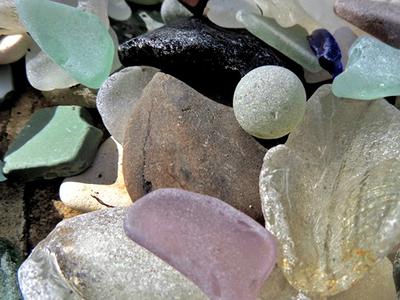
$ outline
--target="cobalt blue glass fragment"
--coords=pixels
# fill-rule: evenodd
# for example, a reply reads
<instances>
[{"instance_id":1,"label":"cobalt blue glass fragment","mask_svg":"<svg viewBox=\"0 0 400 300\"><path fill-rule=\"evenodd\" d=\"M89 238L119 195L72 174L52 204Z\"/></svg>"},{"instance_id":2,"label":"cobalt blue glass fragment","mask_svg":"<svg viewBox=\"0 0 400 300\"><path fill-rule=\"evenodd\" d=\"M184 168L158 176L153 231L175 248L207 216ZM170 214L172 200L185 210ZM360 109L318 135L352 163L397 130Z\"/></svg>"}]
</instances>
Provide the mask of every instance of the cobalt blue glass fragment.
<instances>
[{"instance_id":1,"label":"cobalt blue glass fragment","mask_svg":"<svg viewBox=\"0 0 400 300\"><path fill-rule=\"evenodd\" d=\"M322 68L326 70L334 77L340 74L343 70L343 66L341 60L342 56L340 48L338 44L332 34L328 30L324 29L318 29L313 31L311 35L307 37L310 47L314 53L317 57Z\"/></svg>"}]
</instances>

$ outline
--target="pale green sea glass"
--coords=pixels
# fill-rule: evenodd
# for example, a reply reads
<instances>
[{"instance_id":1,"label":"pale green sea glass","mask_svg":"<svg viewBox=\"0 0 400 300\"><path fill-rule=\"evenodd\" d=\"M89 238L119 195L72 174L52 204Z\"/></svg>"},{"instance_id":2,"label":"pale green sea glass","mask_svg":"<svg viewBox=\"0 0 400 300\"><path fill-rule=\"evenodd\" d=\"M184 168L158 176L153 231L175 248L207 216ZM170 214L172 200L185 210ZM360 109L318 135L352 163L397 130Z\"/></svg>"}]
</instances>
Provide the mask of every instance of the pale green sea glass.
<instances>
[{"instance_id":1,"label":"pale green sea glass","mask_svg":"<svg viewBox=\"0 0 400 300\"><path fill-rule=\"evenodd\" d=\"M308 32L302 27L298 25L287 28L281 27L273 18L268 18L244 11L239 11L237 15L237 20L244 25L246 29L269 45L273 47L299 64L304 68L311 72L318 72L322 70L319 64L317 57L311 51L307 38Z\"/></svg>"},{"instance_id":2,"label":"pale green sea glass","mask_svg":"<svg viewBox=\"0 0 400 300\"><path fill-rule=\"evenodd\" d=\"M260 192L265 220L267 229L275 235L279 242L280 256L278 263L292 286L310 296L323 297L334 295L347 289L373 269L377 262L390 253L400 239L400 189L400 111L383 99L375 101L360 101L337 98L332 94L330 85L324 85L317 90L307 103L306 113L302 122L290 135L285 145L279 145L269 150L265 157L260 177Z\"/></svg>"},{"instance_id":3,"label":"pale green sea glass","mask_svg":"<svg viewBox=\"0 0 400 300\"><path fill-rule=\"evenodd\" d=\"M45 51L51 58L71 75L75 79L81 83L91 88L99 88L110 73L113 61L115 49L112 39L107 29L98 17L90 13L82 11L76 8L46 0L16 0L19 17L27 30L43 51Z\"/></svg>"},{"instance_id":4,"label":"pale green sea glass","mask_svg":"<svg viewBox=\"0 0 400 300\"><path fill-rule=\"evenodd\" d=\"M336 96L354 99L371 100L389 96L395 96L400 95L400 50L392 47L372 37L364 36L356 40L349 52L349 60L346 69L343 73L336 77L333 83L333 92Z\"/></svg>"}]
</instances>

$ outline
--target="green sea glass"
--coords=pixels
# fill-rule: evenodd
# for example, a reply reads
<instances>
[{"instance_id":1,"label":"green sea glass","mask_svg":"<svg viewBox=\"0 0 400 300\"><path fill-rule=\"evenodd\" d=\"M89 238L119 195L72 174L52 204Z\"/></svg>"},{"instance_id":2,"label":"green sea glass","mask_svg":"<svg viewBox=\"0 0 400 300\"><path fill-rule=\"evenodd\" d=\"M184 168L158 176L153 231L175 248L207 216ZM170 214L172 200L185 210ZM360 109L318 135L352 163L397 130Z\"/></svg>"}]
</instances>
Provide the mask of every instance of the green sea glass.
<instances>
[{"instance_id":1,"label":"green sea glass","mask_svg":"<svg viewBox=\"0 0 400 300\"><path fill-rule=\"evenodd\" d=\"M78 106L57 106L39 110L33 115L31 119L16 138L9 148L4 158L4 166L3 171L6 176L13 176L28 181L40 178L50 179L58 177L66 177L78 174L88 168L95 157L97 149L102 137L102 132L98 129L89 124L91 118L87 111L83 108Z\"/></svg>"},{"instance_id":2,"label":"green sea glass","mask_svg":"<svg viewBox=\"0 0 400 300\"><path fill-rule=\"evenodd\" d=\"M239 11L237 15L237 20L244 25L246 29L269 45L273 47L302 66L302 67L311 72L318 72L322 70L319 64L317 57L311 51L307 38L308 32L302 27L298 25L288 28L281 27L274 19L268 18L244 11Z\"/></svg>"},{"instance_id":3,"label":"green sea glass","mask_svg":"<svg viewBox=\"0 0 400 300\"><path fill-rule=\"evenodd\" d=\"M69 73L72 77L81 83L91 88L99 88L103 82L111 72L115 49L112 39L107 29L98 17L92 14L73 7L47 0L16 0L19 17L27 30L43 51L45 51L50 57L53 60Z\"/></svg>"},{"instance_id":4,"label":"green sea glass","mask_svg":"<svg viewBox=\"0 0 400 300\"><path fill-rule=\"evenodd\" d=\"M7 179L4 175L2 170L3 168L4 164L0 159L0 182L6 181Z\"/></svg>"},{"instance_id":5,"label":"green sea glass","mask_svg":"<svg viewBox=\"0 0 400 300\"><path fill-rule=\"evenodd\" d=\"M336 77L333 83L333 93L338 97L342 97L354 99L368 100L372 100L384 97L400 95L400 50L392 47L372 37L364 36L356 40L349 52L349 60L346 69L343 73Z\"/></svg>"}]
</instances>

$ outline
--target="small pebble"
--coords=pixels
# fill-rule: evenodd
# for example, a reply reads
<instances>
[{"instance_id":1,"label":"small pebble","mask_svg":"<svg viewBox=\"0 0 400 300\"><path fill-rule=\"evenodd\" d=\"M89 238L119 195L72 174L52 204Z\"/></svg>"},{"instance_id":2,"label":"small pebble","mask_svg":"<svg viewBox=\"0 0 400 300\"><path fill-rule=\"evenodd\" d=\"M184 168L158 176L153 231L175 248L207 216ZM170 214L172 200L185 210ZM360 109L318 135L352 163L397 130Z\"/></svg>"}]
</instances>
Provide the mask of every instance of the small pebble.
<instances>
[{"instance_id":1,"label":"small pebble","mask_svg":"<svg viewBox=\"0 0 400 300\"><path fill-rule=\"evenodd\" d=\"M131 205L132 201L126 189L122 172L122 146L120 145L111 138L109 138L101 145L93 162L91 167L83 173L77 176L66 178L61 185L59 193L61 201L69 207L79 211L86 212L113 207L123 207Z\"/></svg>"},{"instance_id":2,"label":"small pebble","mask_svg":"<svg viewBox=\"0 0 400 300\"><path fill-rule=\"evenodd\" d=\"M108 15L112 18L116 20L123 21L129 19L132 13L130 6L127 4L125 0L109 0L108 3Z\"/></svg>"},{"instance_id":3,"label":"small pebble","mask_svg":"<svg viewBox=\"0 0 400 300\"><path fill-rule=\"evenodd\" d=\"M250 134L261 139L273 139L281 137L292 131L302 119L305 113L306 101L306 96L304 88L301 82L297 76L289 70L278 66L264 66L253 70L246 75L239 83L235 91L233 103L233 107L236 118L243 129Z\"/></svg>"},{"instance_id":4,"label":"small pebble","mask_svg":"<svg viewBox=\"0 0 400 300\"><path fill-rule=\"evenodd\" d=\"M22 58L26 54L29 44L29 37L25 34L17 34L15 35L11 35L0 37L0 64L7 64L12 63Z\"/></svg>"},{"instance_id":5,"label":"small pebble","mask_svg":"<svg viewBox=\"0 0 400 300\"><path fill-rule=\"evenodd\" d=\"M187 18L191 17L193 14L184 6L177 0L164 0L161 7L161 15L163 20L165 24L170 24L180 19Z\"/></svg>"},{"instance_id":6,"label":"small pebble","mask_svg":"<svg viewBox=\"0 0 400 300\"><path fill-rule=\"evenodd\" d=\"M381 0L377 1L371 0L336 0L334 8L336 13L342 18L358 27L368 33L378 38L384 42L394 47L400 48L400 2L395 0Z\"/></svg>"}]
</instances>

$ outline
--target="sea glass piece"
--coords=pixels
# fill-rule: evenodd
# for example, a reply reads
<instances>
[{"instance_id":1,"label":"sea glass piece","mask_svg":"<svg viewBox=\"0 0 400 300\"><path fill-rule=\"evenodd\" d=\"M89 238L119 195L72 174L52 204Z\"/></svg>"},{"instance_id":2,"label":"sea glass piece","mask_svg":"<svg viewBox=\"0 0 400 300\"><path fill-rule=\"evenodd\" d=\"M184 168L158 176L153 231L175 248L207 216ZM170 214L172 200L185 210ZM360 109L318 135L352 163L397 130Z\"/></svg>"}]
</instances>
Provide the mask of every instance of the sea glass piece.
<instances>
[{"instance_id":1,"label":"sea glass piece","mask_svg":"<svg viewBox=\"0 0 400 300\"><path fill-rule=\"evenodd\" d=\"M4 166L3 171L6 176L14 176L27 181L34 180L40 178L50 179L58 177L66 177L78 174L89 167L95 156L99 144L102 137L102 132L98 129L90 125L91 118L89 114L84 108L76 106L57 106L42 109L34 113L32 117L12 143L4 156Z\"/></svg>"},{"instance_id":2,"label":"sea glass piece","mask_svg":"<svg viewBox=\"0 0 400 300\"><path fill-rule=\"evenodd\" d=\"M297 24L305 28L310 33L315 30L322 27L328 29L331 33L344 26L351 26L347 22L335 15L333 8L334 4L334 0L255 0L262 10L264 15L275 19L282 27L290 27ZM352 29L356 29L353 26Z\"/></svg>"},{"instance_id":3,"label":"sea glass piece","mask_svg":"<svg viewBox=\"0 0 400 300\"><path fill-rule=\"evenodd\" d=\"M159 28L164 26L164 24L158 21L149 14L148 12L144 11L139 11L138 14L139 16L145 24L146 27L148 32L154 31L155 30Z\"/></svg>"},{"instance_id":4,"label":"sea glass piece","mask_svg":"<svg viewBox=\"0 0 400 300\"><path fill-rule=\"evenodd\" d=\"M163 20L165 24L170 24L180 19L187 18L191 17L193 14L183 5L177 0L164 0L161 7L161 15Z\"/></svg>"},{"instance_id":5,"label":"sea glass piece","mask_svg":"<svg viewBox=\"0 0 400 300\"><path fill-rule=\"evenodd\" d=\"M211 299L226 299L239 300L256 299L264 282L274 267L276 259L275 241L271 234L254 220L218 199L212 197L176 189L160 189L144 196L129 208L124 224L126 234L137 243L141 245L161 258L193 281Z\"/></svg>"},{"instance_id":6,"label":"sea glass piece","mask_svg":"<svg viewBox=\"0 0 400 300\"><path fill-rule=\"evenodd\" d=\"M123 227L123 220L127 210L123 208L103 210L86 214L70 219L62 221L44 240L40 242L20 268L18 272L18 278L24 299L113 299L163 300L167 299L186 300L204 300L208 299L193 283L176 270L148 251L135 243L124 234Z\"/></svg>"},{"instance_id":7,"label":"sea glass piece","mask_svg":"<svg viewBox=\"0 0 400 300\"><path fill-rule=\"evenodd\" d=\"M95 15L100 19L107 29L108 29L109 25L108 10L108 2L111 0L78 0L77 6L76 7L80 10Z\"/></svg>"},{"instance_id":8,"label":"sea glass piece","mask_svg":"<svg viewBox=\"0 0 400 300\"><path fill-rule=\"evenodd\" d=\"M330 73L334 77L340 74L343 70L343 66L341 61L342 57L341 50L333 35L325 29L317 29L307 38L311 48L317 57L321 66Z\"/></svg>"},{"instance_id":9,"label":"sea glass piece","mask_svg":"<svg viewBox=\"0 0 400 300\"><path fill-rule=\"evenodd\" d=\"M260 10L257 6L254 0L209 0L207 3L204 14L215 24L222 27L229 28L243 28L243 24L236 19L236 15L239 10L245 11L246 12L260 14Z\"/></svg>"},{"instance_id":10,"label":"sea glass piece","mask_svg":"<svg viewBox=\"0 0 400 300\"><path fill-rule=\"evenodd\" d=\"M344 19L368 33L378 38L389 45L400 48L400 1L386 0L336 0L334 8L337 14Z\"/></svg>"},{"instance_id":11,"label":"sea glass piece","mask_svg":"<svg viewBox=\"0 0 400 300\"><path fill-rule=\"evenodd\" d=\"M42 50L46 52L49 56L53 60L69 73L74 79L87 86L93 88L98 88L108 76L111 70L115 51L113 42L106 28L101 22L99 18L92 14L84 12L79 9L58 3L46 0L16 0L19 16L21 20L34 40L36 41Z\"/></svg>"},{"instance_id":12,"label":"sea glass piece","mask_svg":"<svg viewBox=\"0 0 400 300\"><path fill-rule=\"evenodd\" d=\"M3 171L3 169L2 171L4 165L3 161L0 160L0 182L6 181L8 179L4 176Z\"/></svg>"},{"instance_id":13,"label":"sea glass piece","mask_svg":"<svg viewBox=\"0 0 400 300\"><path fill-rule=\"evenodd\" d=\"M304 10L297 0L254 0L259 6L265 16L275 19L278 24L283 27L291 27L297 24L302 26L309 32L311 32L320 26L313 20L310 17Z\"/></svg>"},{"instance_id":14,"label":"sea glass piece","mask_svg":"<svg viewBox=\"0 0 400 300\"><path fill-rule=\"evenodd\" d=\"M302 83L298 77L288 69L277 66L262 66L251 71L242 78L236 87L233 100L233 108L236 119L242 128L248 133L261 139L274 139L282 137L291 132L300 122L304 116L306 104L306 93Z\"/></svg>"},{"instance_id":15,"label":"sea glass piece","mask_svg":"<svg viewBox=\"0 0 400 300\"><path fill-rule=\"evenodd\" d=\"M79 83L74 79L62 68L57 64L43 51L40 48L33 40L30 44L29 49L27 53L25 58L26 62L26 72L29 83L36 89L43 91L50 91L56 89L63 89L71 87L76 85Z\"/></svg>"},{"instance_id":16,"label":"sea glass piece","mask_svg":"<svg viewBox=\"0 0 400 300\"><path fill-rule=\"evenodd\" d=\"M108 3L108 15L112 18L116 20L123 21L129 19L132 13L130 6L127 4L125 0L109 0Z\"/></svg>"},{"instance_id":17,"label":"sea glass piece","mask_svg":"<svg viewBox=\"0 0 400 300\"><path fill-rule=\"evenodd\" d=\"M273 47L299 64L304 68L311 72L317 72L322 70L317 59L311 50L307 40L308 33L305 29L298 25L288 28L281 27L274 19L265 17L244 11L239 11L236 18L244 25L246 29L269 45Z\"/></svg>"},{"instance_id":18,"label":"sea glass piece","mask_svg":"<svg viewBox=\"0 0 400 300\"><path fill-rule=\"evenodd\" d=\"M372 37L364 36L356 40L349 52L349 60L344 72L334 79L333 86L333 92L338 97L342 97L365 100L371 100L383 97L400 95L400 50L392 47Z\"/></svg>"},{"instance_id":19,"label":"sea glass piece","mask_svg":"<svg viewBox=\"0 0 400 300\"><path fill-rule=\"evenodd\" d=\"M131 115L132 108L136 101L141 97L143 90L153 77L159 70L155 68L134 66L126 68L114 74L107 79L99 90L96 102L98 110L106 127L113 137L122 144L126 128Z\"/></svg>"},{"instance_id":20,"label":"sea glass piece","mask_svg":"<svg viewBox=\"0 0 400 300\"><path fill-rule=\"evenodd\" d=\"M400 217L399 187L400 181L400 112L385 100L371 101L367 102L337 98L332 94L330 85L321 86L307 103L307 109L303 121L289 137L287 143L270 149L266 154L260 177L260 190L267 229L278 238L280 249L280 259L278 263L292 286L306 294L323 297L337 294L347 289L355 282L360 279L381 259L391 252L400 239L400 228L398 224Z\"/></svg>"}]
</instances>

